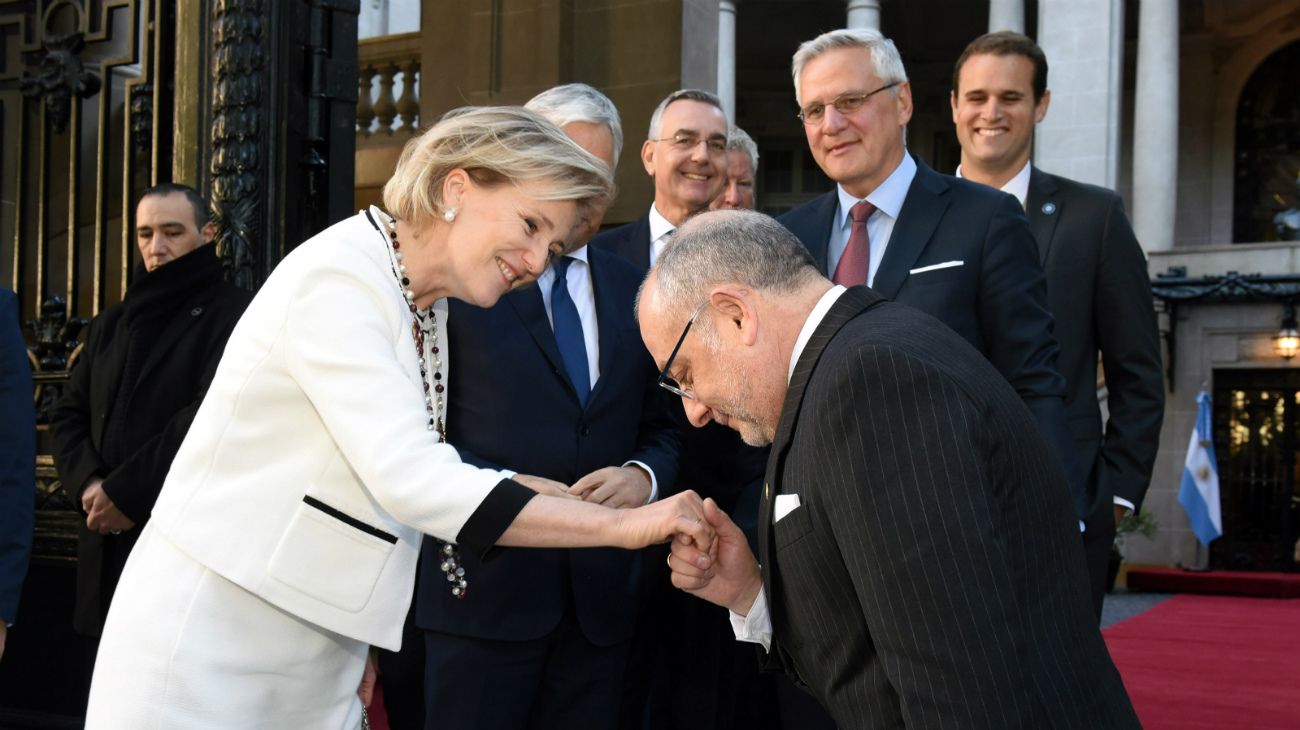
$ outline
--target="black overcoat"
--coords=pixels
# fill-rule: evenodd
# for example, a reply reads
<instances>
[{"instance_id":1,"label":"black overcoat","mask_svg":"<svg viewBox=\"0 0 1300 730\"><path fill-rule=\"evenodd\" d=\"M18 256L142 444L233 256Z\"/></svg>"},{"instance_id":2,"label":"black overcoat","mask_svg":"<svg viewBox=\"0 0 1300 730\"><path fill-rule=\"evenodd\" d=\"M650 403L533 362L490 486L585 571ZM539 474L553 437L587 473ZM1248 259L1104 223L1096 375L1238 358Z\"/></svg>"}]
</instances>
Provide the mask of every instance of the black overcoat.
<instances>
[{"instance_id":1,"label":"black overcoat","mask_svg":"<svg viewBox=\"0 0 1300 730\"><path fill-rule=\"evenodd\" d=\"M77 601L73 626L83 633L98 635L125 559L148 518L172 462L215 371L226 341L253 295L224 281L222 266L211 245L205 245L136 279L122 302L106 310L91 322L83 349L73 367L69 381L51 416L55 462L65 488L78 504L90 479L102 477L104 490L119 509L137 524L120 535L101 536L82 527L79 542Z\"/></svg>"}]
</instances>

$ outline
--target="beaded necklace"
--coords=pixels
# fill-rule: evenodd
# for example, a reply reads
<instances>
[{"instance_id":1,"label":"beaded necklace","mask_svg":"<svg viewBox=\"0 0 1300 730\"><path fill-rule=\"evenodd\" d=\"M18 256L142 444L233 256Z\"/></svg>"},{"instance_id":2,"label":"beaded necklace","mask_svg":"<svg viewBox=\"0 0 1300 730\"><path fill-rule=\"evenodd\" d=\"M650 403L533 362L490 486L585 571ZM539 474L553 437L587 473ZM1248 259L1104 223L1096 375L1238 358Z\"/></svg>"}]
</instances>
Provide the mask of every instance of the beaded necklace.
<instances>
[{"instance_id":1,"label":"beaded necklace","mask_svg":"<svg viewBox=\"0 0 1300 730\"><path fill-rule=\"evenodd\" d=\"M445 391L437 330L437 314L433 307L421 311L416 305L397 235L397 220L388 215L388 229L390 264L400 291L413 317L411 327L424 394L424 405L428 416L427 431L436 432L438 443L446 443L445 408ZM440 546L441 560L440 568L446 576L452 596L464 599L468 584L458 551L455 544L434 538Z\"/></svg>"}]
</instances>

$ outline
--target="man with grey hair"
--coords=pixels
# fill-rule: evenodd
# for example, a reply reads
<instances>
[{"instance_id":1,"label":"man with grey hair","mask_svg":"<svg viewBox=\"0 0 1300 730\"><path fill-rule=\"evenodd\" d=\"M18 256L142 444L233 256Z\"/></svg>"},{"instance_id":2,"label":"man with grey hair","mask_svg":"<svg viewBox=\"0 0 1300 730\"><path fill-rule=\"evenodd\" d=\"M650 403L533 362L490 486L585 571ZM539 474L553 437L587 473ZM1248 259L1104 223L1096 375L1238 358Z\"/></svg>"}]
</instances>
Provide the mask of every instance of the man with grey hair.
<instances>
[{"instance_id":1,"label":"man with grey hair","mask_svg":"<svg viewBox=\"0 0 1300 730\"><path fill-rule=\"evenodd\" d=\"M710 210L723 209L755 209L755 179L758 163L759 155L756 143L744 130L733 125L729 130L726 169L726 181L723 191L710 205Z\"/></svg>"},{"instance_id":2,"label":"man with grey hair","mask_svg":"<svg viewBox=\"0 0 1300 730\"><path fill-rule=\"evenodd\" d=\"M535 286L510 291L493 307L484 310L452 300L449 311L448 348L456 395L448 405L448 439L466 463L510 470L551 480L550 486L578 498L619 508L643 505L673 485L677 471L678 435L664 399L654 386L655 370L642 344L626 334L634 328L633 299L644 272L611 253L583 245L598 227L604 210L597 210L568 239L572 250L550 261ZM422 555L415 614L425 650L426 728L615 728L625 665L639 608L633 579L640 571L640 553L617 550L506 550L487 563L463 554L466 572L474 576L474 589L461 599L449 594L436 546L429 542ZM614 167L622 137L618 111L602 93L584 84L569 84L544 91L525 105L556 123L585 149Z\"/></svg>"},{"instance_id":3,"label":"man with grey hair","mask_svg":"<svg viewBox=\"0 0 1300 730\"><path fill-rule=\"evenodd\" d=\"M801 45L792 60L795 91L810 150L822 170L837 183L836 188L779 218L810 251L818 269L842 285L867 284L881 296L916 307L947 324L986 357L1020 395L1065 466L1078 518L1085 518L1090 502L1067 425L1063 401L1066 384L1057 367L1058 352L1039 254L1022 209L1013 196L935 172L907 152L904 133L913 111L911 90L896 46L876 30L833 30Z\"/></svg>"},{"instance_id":4,"label":"man with grey hair","mask_svg":"<svg viewBox=\"0 0 1300 730\"><path fill-rule=\"evenodd\" d=\"M644 284L638 303L641 334L660 369L660 384L680 397L694 425L717 421L739 431L747 442L773 447L760 512L757 562L741 532L715 503L706 500L705 515L719 535L713 554L674 541L669 561L675 586L729 610L738 639L762 644L768 666L786 671L826 708L840 727L1027 728L1140 728L1091 613L1072 510L1061 469L1020 398L976 350L939 321L911 307L887 301L866 286L843 287L824 278L795 237L765 215L742 211L717 211L698 216L681 229Z\"/></svg>"},{"instance_id":5,"label":"man with grey hair","mask_svg":"<svg viewBox=\"0 0 1300 730\"><path fill-rule=\"evenodd\" d=\"M663 99L653 112L646 139L641 147L641 160L647 174L653 178L655 197L647 213L635 222L600 234L592 242L595 246L609 249L647 270L667 243L674 229L692 215L706 209L722 190L724 184L728 125L720 100L712 93L694 89L683 89L674 92Z\"/></svg>"},{"instance_id":6,"label":"man with grey hair","mask_svg":"<svg viewBox=\"0 0 1300 730\"><path fill-rule=\"evenodd\" d=\"M710 661L726 661L725 616L704 614L710 607L693 605L673 593L667 584L666 547L656 560L648 560L642 591L647 597L634 645L620 725L636 728L648 712L651 726L686 723L703 727L728 727L727 714L748 708L738 706L716 672L708 673L700 668L713 664L697 661L706 650ZM644 272L655 262L678 226L694 215L706 210L723 189L729 126L717 95L694 89L681 89L666 96L653 111L640 159L654 182L655 197L646 214L630 224L601 233L592 241L592 248L603 248L623 256ZM698 429L691 428L680 408L671 409L683 436L678 484L719 500L727 509L738 508L738 519L751 527L756 518L758 494L766 452L746 446L736 434L720 426Z\"/></svg>"}]
</instances>

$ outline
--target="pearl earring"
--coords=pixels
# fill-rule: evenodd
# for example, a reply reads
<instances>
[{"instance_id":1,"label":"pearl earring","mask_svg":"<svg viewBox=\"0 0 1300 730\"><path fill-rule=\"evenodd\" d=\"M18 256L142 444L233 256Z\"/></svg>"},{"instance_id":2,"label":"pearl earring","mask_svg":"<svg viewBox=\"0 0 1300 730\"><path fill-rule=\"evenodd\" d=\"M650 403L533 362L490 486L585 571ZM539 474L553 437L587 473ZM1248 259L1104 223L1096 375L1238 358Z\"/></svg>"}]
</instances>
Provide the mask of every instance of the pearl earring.
<instances>
[{"instance_id":1,"label":"pearl earring","mask_svg":"<svg viewBox=\"0 0 1300 730\"><path fill-rule=\"evenodd\" d=\"M449 208L444 212L443 217L446 222L451 223L455 221L456 215L456 208Z\"/></svg>"}]
</instances>

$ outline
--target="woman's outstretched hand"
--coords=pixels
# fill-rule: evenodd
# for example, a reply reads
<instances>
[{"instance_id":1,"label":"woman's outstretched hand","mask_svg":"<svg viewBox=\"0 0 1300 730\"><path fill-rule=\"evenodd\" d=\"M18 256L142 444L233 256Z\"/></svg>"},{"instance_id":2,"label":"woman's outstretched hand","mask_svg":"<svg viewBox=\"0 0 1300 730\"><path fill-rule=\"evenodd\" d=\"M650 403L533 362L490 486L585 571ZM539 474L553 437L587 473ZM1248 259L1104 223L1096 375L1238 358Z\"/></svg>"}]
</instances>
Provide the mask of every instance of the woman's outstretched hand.
<instances>
[{"instance_id":1,"label":"woman's outstretched hand","mask_svg":"<svg viewBox=\"0 0 1300 730\"><path fill-rule=\"evenodd\" d=\"M569 493L569 487L563 483L541 477L531 475L515 474L513 480L543 495L573 499L581 499Z\"/></svg>"},{"instance_id":2,"label":"woman's outstretched hand","mask_svg":"<svg viewBox=\"0 0 1300 730\"><path fill-rule=\"evenodd\" d=\"M618 516L618 529L624 540L622 547L629 549L638 549L649 545L669 542L678 536L687 538L703 552L708 553L712 548L715 537L714 527L704 518L704 502L693 490L683 492L638 508L620 510Z\"/></svg>"}]
</instances>

